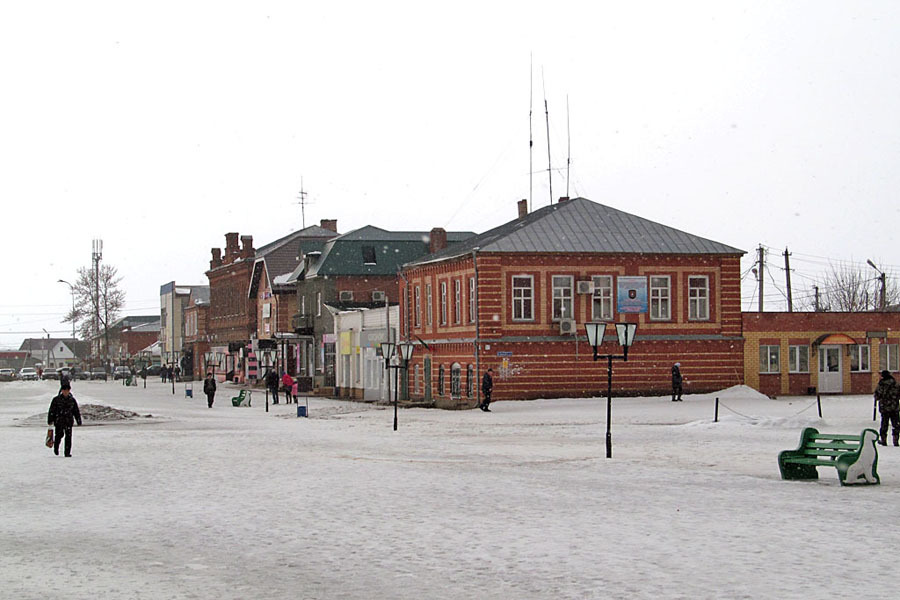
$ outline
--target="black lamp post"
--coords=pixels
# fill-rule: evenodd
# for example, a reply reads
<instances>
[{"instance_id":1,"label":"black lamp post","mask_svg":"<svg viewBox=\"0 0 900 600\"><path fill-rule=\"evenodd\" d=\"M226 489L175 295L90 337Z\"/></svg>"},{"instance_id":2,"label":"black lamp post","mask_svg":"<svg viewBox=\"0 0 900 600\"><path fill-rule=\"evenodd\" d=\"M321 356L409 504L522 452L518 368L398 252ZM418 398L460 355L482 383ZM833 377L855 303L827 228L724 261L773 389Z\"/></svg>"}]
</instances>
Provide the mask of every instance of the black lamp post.
<instances>
[{"instance_id":1,"label":"black lamp post","mask_svg":"<svg viewBox=\"0 0 900 600\"><path fill-rule=\"evenodd\" d=\"M414 344L408 342L404 342L397 345L397 349L403 364L393 366L394 369L403 369L405 378L407 376L408 364L412 357L414 350ZM394 403L394 416L393 427L394 431L397 431L398 425L398 404L399 382L395 382Z\"/></svg>"},{"instance_id":2,"label":"black lamp post","mask_svg":"<svg viewBox=\"0 0 900 600\"><path fill-rule=\"evenodd\" d=\"M390 403L391 397L391 380L390 382L391 367L390 362L393 357L397 344L389 341L387 342L382 342L380 346L385 363L385 369L387 376L387 399ZM395 414L395 431L396 429L396 412Z\"/></svg>"},{"instance_id":3,"label":"black lamp post","mask_svg":"<svg viewBox=\"0 0 900 600\"><path fill-rule=\"evenodd\" d=\"M606 358L608 362L608 380L606 438L606 458L612 458L611 423L611 402L612 368L613 359L620 358L627 362L628 349L633 343L637 325L633 323L615 323L618 342L623 349L623 355L608 354L603 356L598 353L598 347L602 344L607 324L602 322L586 322L585 327L589 343L593 349L593 360L595 361L601 358Z\"/></svg>"}]
</instances>

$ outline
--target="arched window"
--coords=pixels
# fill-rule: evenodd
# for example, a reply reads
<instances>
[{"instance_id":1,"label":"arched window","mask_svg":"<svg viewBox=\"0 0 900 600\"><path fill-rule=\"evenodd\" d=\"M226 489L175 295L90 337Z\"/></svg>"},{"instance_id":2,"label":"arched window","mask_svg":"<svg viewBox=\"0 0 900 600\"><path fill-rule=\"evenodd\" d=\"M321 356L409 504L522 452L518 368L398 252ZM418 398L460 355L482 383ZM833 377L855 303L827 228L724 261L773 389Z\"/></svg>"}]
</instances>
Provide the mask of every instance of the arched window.
<instances>
[{"instance_id":1,"label":"arched window","mask_svg":"<svg viewBox=\"0 0 900 600\"><path fill-rule=\"evenodd\" d=\"M421 370L420 365L416 364L414 367L414 394L422 394Z\"/></svg>"},{"instance_id":2,"label":"arched window","mask_svg":"<svg viewBox=\"0 0 900 600\"><path fill-rule=\"evenodd\" d=\"M461 366L458 362L451 365L451 371L450 378L451 386L450 392L452 398L460 398L461 394Z\"/></svg>"},{"instance_id":3,"label":"arched window","mask_svg":"<svg viewBox=\"0 0 900 600\"><path fill-rule=\"evenodd\" d=\"M469 364L467 365L466 384L466 395L469 399L473 396L474 374L474 370L473 365Z\"/></svg>"},{"instance_id":4,"label":"arched window","mask_svg":"<svg viewBox=\"0 0 900 600\"><path fill-rule=\"evenodd\" d=\"M443 396L445 392L444 386L445 370L445 366L440 364L438 374L437 388L437 392L438 396Z\"/></svg>"}]
</instances>

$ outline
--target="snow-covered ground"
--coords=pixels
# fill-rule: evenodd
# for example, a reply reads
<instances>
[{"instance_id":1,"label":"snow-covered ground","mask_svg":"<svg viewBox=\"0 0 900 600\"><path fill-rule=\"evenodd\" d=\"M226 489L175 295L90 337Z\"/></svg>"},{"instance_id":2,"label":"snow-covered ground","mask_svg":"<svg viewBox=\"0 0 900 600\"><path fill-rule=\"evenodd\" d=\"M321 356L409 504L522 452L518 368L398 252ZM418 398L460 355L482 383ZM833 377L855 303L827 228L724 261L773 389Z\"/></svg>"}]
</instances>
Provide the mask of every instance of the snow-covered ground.
<instances>
[{"instance_id":1,"label":"snow-covered ground","mask_svg":"<svg viewBox=\"0 0 900 600\"><path fill-rule=\"evenodd\" d=\"M226 598L414 599L641 598L805 598L826 594L891 593L900 491L900 448L880 448L880 486L840 487L834 469L821 468L818 482L781 481L776 453L796 446L802 426L853 434L873 425L871 396L823 397L823 419L818 419L814 397L769 400L745 386L672 403L666 398L613 399L613 460L605 459L606 398L494 403L491 412L400 409L398 432L393 432L391 408L314 398L309 400L310 419L297 418L295 406L278 405L265 412L264 394L255 393L252 407L233 408L224 384L211 411L201 397L186 399L180 383L175 391L153 379L146 388L125 388L118 382L74 382L72 391L80 403L110 406L142 415L125 421L86 422L74 431L73 458L56 457L43 444L46 409L58 382L0 382L0 597L17 599ZM713 423L715 396L721 399L719 422Z\"/></svg>"}]
</instances>

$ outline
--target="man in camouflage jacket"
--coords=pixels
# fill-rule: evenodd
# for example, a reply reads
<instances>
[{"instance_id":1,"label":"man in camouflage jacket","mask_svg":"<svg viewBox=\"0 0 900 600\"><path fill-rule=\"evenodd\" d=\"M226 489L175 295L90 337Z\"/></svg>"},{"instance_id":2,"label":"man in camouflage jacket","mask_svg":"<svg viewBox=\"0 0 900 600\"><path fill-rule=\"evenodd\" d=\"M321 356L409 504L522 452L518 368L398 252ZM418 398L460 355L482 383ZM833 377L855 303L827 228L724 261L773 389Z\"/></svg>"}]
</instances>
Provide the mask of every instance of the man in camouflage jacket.
<instances>
[{"instance_id":1,"label":"man in camouflage jacket","mask_svg":"<svg viewBox=\"0 0 900 600\"><path fill-rule=\"evenodd\" d=\"M900 445L900 388L890 372L886 370L881 372L881 378L874 393L882 418L880 430L880 445L887 445L886 438L889 422L892 428L893 442L894 446Z\"/></svg>"}]
</instances>

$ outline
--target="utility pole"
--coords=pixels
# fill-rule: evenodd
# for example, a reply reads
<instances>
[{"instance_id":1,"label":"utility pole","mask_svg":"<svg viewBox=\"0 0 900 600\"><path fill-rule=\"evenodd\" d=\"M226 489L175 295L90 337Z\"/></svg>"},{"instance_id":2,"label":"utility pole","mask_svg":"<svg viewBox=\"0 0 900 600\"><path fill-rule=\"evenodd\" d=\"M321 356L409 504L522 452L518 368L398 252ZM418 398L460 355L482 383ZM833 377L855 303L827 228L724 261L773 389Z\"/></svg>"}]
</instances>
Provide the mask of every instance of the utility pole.
<instances>
[{"instance_id":1,"label":"utility pole","mask_svg":"<svg viewBox=\"0 0 900 600\"><path fill-rule=\"evenodd\" d=\"M301 189L298 196L299 202L297 203L301 205L301 210L302 228L306 229L305 228L305 206L307 202L306 198L308 194L304 190L303 183L303 179L301 176Z\"/></svg>"},{"instance_id":2,"label":"utility pole","mask_svg":"<svg viewBox=\"0 0 900 600\"><path fill-rule=\"evenodd\" d=\"M876 270L879 274L879 278L881 286L880 295L880 310L883 312L886 306L886 293L885 289L886 285L886 273L884 272L875 265L871 259L868 259L867 262L869 266Z\"/></svg>"},{"instance_id":3,"label":"utility pole","mask_svg":"<svg viewBox=\"0 0 900 600\"><path fill-rule=\"evenodd\" d=\"M787 294L787 300L788 312L792 312L792 298L791 279L791 275L789 263L789 257L790 255L787 246L784 253L785 265L786 282Z\"/></svg>"},{"instance_id":4,"label":"utility pole","mask_svg":"<svg viewBox=\"0 0 900 600\"><path fill-rule=\"evenodd\" d=\"M819 297L819 287L817 286L813 286L814 292L814 303L815 301L814 308L815 312L819 312L820 310Z\"/></svg>"},{"instance_id":5,"label":"utility pole","mask_svg":"<svg viewBox=\"0 0 900 600\"><path fill-rule=\"evenodd\" d=\"M762 314L764 306L764 273L765 267L764 263L765 257L765 250L761 244L758 249L759 277L759 284L758 288L759 292L758 299L758 311Z\"/></svg>"},{"instance_id":6,"label":"utility pole","mask_svg":"<svg viewBox=\"0 0 900 600\"><path fill-rule=\"evenodd\" d=\"M98 341L98 355L100 354L99 349L100 341L99 337L100 321L100 309L99 286L100 262L102 259L102 248L103 244L101 239L96 239L92 241L92 260L94 268L94 307L95 313L94 328L94 336ZM106 368L105 362L103 367Z\"/></svg>"}]
</instances>

